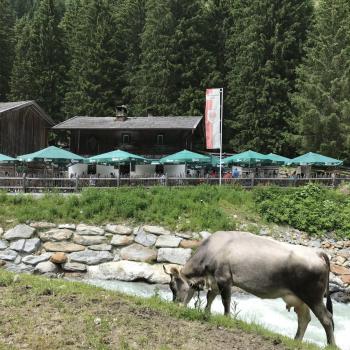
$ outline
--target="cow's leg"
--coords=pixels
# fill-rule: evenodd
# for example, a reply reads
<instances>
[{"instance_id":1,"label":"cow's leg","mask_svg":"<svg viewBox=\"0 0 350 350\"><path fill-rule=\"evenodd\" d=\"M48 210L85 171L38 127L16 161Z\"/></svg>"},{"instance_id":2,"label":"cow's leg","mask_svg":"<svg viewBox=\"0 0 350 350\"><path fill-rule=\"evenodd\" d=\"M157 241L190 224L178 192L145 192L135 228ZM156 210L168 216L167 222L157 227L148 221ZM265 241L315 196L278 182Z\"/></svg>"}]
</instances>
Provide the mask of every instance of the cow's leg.
<instances>
[{"instance_id":1,"label":"cow's leg","mask_svg":"<svg viewBox=\"0 0 350 350\"><path fill-rule=\"evenodd\" d=\"M224 308L224 315L226 315L226 316L230 315L231 305L231 285L228 283L218 283L218 286L222 300L222 301Z\"/></svg>"},{"instance_id":2,"label":"cow's leg","mask_svg":"<svg viewBox=\"0 0 350 350\"><path fill-rule=\"evenodd\" d=\"M205 309L206 312L210 312L211 311L211 307L212 303L217 295L218 295L218 292L215 290L212 289L208 291L207 296L207 303Z\"/></svg>"},{"instance_id":3,"label":"cow's leg","mask_svg":"<svg viewBox=\"0 0 350 350\"><path fill-rule=\"evenodd\" d=\"M310 311L309 307L304 303L301 304L296 306L295 305L294 309L297 314L298 318L298 328L295 337L296 340L302 340L303 338L308 325L311 320Z\"/></svg>"},{"instance_id":4,"label":"cow's leg","mask_svg":"<svg viewBox=\"0 0 350 350\"><path fill-rule=\"evenodd\" d=\"M327 336L327 341L329 345L335 345L335 341L333 327L333 319L332 315L326 308L322 300L320 302L311 306L310 307L315 315L318 319L324 328Z\"/></svg>"}]
</instances>

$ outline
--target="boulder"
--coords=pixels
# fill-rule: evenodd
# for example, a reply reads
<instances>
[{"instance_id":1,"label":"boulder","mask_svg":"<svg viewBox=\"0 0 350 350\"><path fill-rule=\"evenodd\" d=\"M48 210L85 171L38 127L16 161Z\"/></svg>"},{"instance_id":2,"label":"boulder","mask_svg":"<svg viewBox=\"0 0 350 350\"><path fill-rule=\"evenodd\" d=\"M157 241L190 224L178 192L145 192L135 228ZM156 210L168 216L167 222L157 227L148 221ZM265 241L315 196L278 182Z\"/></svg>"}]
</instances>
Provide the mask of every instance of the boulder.
<instances>
[{"instance_id":1,"label":"boulder","mask_svg":"<svg viewBox=\"0 0 350 350\"><path fill-rule=\"evenodd\" d=\"M69 242L47 242L43 244L43 246L46 251L59 252L66 252L66 253L82 251L85 250L85 247L81 245Z\"/></svg>"},{"instance_id":2,"label":"boulder","mask_svg":"<svg viewBox=\"0 0 350 350\"><path fill-rule=\"evenodd\" d=\"M343 275L342 274L341 279L344 284L346 284L350 285L350 276L349 274L347 275Z\"/></svg>"},{"instance_id":3,"label":"boulder","mask_svg":"<svg viewBox=\"0 0 350 350\"><path fill-rule=\"evenodd\" d=\"M0 251L0 260L10 261L14 261L18 255L18 253L16 251L8 249L7 249L3 251Z\"/></svg>"},{"instance_id":4,"label":"boulder","mask_svg":"<svg viewBox=\"0 0 350 350\"><path fill-rule=\"evenodd\" d=\"M130 244L134 241L134 237L129 235L113 235L113 237L111 241L111 244L115 246L125 246Z\"/></svg>"},{"instance_id":5,"label":"boulder","mask_svg":"<svg viewBox=\"0 0 350 350\"><path fill-rule=\"evenodd\" d=\"M12 263L7 263L6 265L6 269L9 271L17 273L33 273L34 269L34 267L30 265L27 265L23 263L16 264Z\"/></svg>"},{"instance_id":6,"label":"boulder","mask_svg":"<svg viewBox=\"0 0 350 350\"><path fill-rule=\"evenodd\" d=\"M187 239L192 239L193 237L193 233L189 232L176 232L175 235L182 238Z\"/></svg>"},{"instance_id":7,"label":"boulder","mask_svg":"<svg viewBox=\"0 0 350 350\"><path fill-rule=\"evenodd\" d=\"M145 232L141 229L137 234L135 238L135 242L147 247L153 246L157 240L158 236L151 234Z\"/></svg>"},{"instance_id":8,"label":"boulder","mask_svg":"<svg viewBox=\"0 0 350 350\"><path fill-rule=\"evenodd\" d=\"M199 231L199 236L204 240L210 237L211 235L211 233L206 231L201 231L200 233Z\"/></svg>"},{"instance_id":9,"label":"boulder","mask_svg":"<svg viewBox=\"0 0 350 350\"><path fill-rule=\"evenodd\" d=\"M24 249L23 247L22 252L27 253L27 254L32 253L38 250L41 244L41 242L39 238L31 238L33 239L29 239L25 240Z\"/></svg>"},{"instance_id":10,"label":"boulder","mask_svg":"<svg viewBox=\"0 0 350 350\"><path fill-rule=\"evenodd\" d=\"M192 249L196 248L201 245L201 241L195 240L187 240L183 239L180 243L180 247L183 248L188 248Z\"/></svg>"},{"instance_id":11,"label":"boulder","mask_svg":"<svg viewBox=\"0 0 350 350\"><path fill-rule=\"evenodd\" d=\"M76 229L76 225L74 224L59 224L58 227L60 229L65 229L74 230Z\"/></svg>"},{"instance_id":12,"label":"boulder","mask_svg":"<svg viewBox=\"0 0 350 350\"><path fill-rule=\"evenodd\" d=\"M81 234L82 235L91 236L100 235L104 235L105 231L101 228L96 226L92 226L83 224L79 224L76 228L77 233Z\"/></svg>"},{"instance_id":13,"label":"boulder","mask_svg":"<svg viewBox=\"0 0 350 350\"><path fill-rule=\"evenodd\" d=\"M111 251L112 249L112 245L108 244L98 244L96 245L92 245L88 247L90 250L101 251Z\"/></svg>"},{"instance_id":14,"label":"boulder","mask_svg":"<svg viewBox=\"0 0 350 350\"><path fill-rule=\"evenodd\" d=\"M48 273L56 273L58 269L56 264L55 264L50 261L46 261L38 263L35 267L34 272L35 273L43 274Z\"/></svg>"},{"instance_id":15,"label":"boulder","mask_svg":"<svg viewBox=\"0 0 350 350\"><path fill-rule=\"evenodd\" d=\"M151 262L156 260L157 258L157 251L153 249L137 244L133 244L129 246L124 248L120 250L120 255L123 260L128 260L142 262Z\"/></svg>"},{"instance_id":16,"label":"boulder","mask_svg":"<svg viewBox=\"0 0 350 350\"><path fill-rule=\"evenodd\" d=\"M133 233L133 229L131 227L123 225L107 224L105 228L107 232L109 232L114 234L125 235L129 235Z\"/></svg>"},{"instance_id":17,"label":"boulder","mask_svg":"<svg viewBox=\"0 0 350 350\"><path fill-rule=\"evenodd\" d=\"M10 249L18 251L22 251L24 247L25 243L25 239L21 239L19 240L13 241L10 245Z\"/></svg>"},{"instance_id":18,"label":"boulder","mask_svg":"<svg viewBox=\"0 0 350 350\"><path fill-rule=\"evenodd\" d=\"M8 245L8 242L4 240L0 240L0 250L2 250L7 249Z\"/></svg>"},{"instance_id":19,"label":"boulder","mask_svg":"<svg viewBox=\"0 0 350 350\"><path fill-rule=\"evenodd\" d=\"M166 274L163 269L163 266L158 264L151 265L146 263L122 260L117 262L110 262L106 263L96 266L88 266L88 277L94 279L112 280L133 281L142 279L148 282L153 283L163 283L161 284L169 283L170 279L169 275Z\"/></svg>"},{"instance_id":20,"label":"boulder","mask_svg":"<svg viewBox=\"0 0 350 350\"><path fill-rule=\"evenodd\" d=\"M87 266L84 264L79 263L75 262L67 262L63 264L62 263L62 268L67 271L74 272L84 272L87 270Z\"/></svg>"},{"instance_id":21,"label":"boulder","mask_svg":"<svg viewBox=\"0 0 350 350\"><path fill-rule=\"evenodd\" d=\"M77 234L74 234L73 241L75 243L86 246L95 245L96 245L100 244L104 242L106 238L103 236L85 236Z\"/></svg>"},{"instance_id":22,"label":"boulder","mask_svg":"<svg viewBox=\"0 0 350 350\"><path fill-rule=\"evenodd\" d=\"M158 226L154 226L146 225L144 227L143 225L143 230L149 233L151 233L157 235L169 235L171 232L162 227Z\"/></svg>"},{"instance_id":23,"label":"boulder","mask_svg":"<svg viewBox=\"0 0 350 350\"><path fill-rule=\"evenodd\" d=\"M22 260L22 257L18 254L16 258L13 262L15 264L20 264Z\"/></svg>"},{"instance_id":24,"label":"boulder","mask_svg":"<svg viewBox=\"0 0 350 350\"><path fill-rule=\"evenodd\" d=\"M65 253L61 252L56 252L50 257L50 261L57 264L61 264L66 262L67 261L67 257Z\"/></svg>"},{"instance_id":25,"label":"boulder","mask_svg":"<svg viewBox=\"0 0 350 350\"><path fill-rule=\"evenodd\" d=\"M33 222L29 225L32 227L40 230L41 229L46 229L55 228L56 226L56 224L47 222Z\"/></svg>"},{"instance_id":26,"label":"boulder","mask_svg":"<svg viewBox=\"0 0 350 350\"><path fill-rule=\"evenodd\" d=\"M32 265L36 265L41 262L48 261L50 258L52 254L53 253L43 253L45 254L37 255L29 255L25 257L23 257L22 262L26 264Z\"/></svg>"},{"instance_id":27,"label":"boulder","mask_svg":"<svg viewBox=\"0 0 350 350\"><path fill-rule=\"evenodd\" d=\"M113 256L110 252L104 251L99 251L85 250L87 251L80 252L76 252L69 255L69 261L72 262L76 262L85 264L90 265L94 265L113 260Z\"/></svg>"},{"instance_id":28,"label":"boulder","mask_svg":"<svg viewBox=\"0 0 350 350\"><path fill-rule=\"evenodd\" d=\"M192 249L176 248L160 248L158 251L157 261L160 262L168 262L176 264L183 265L190 259L192 253Z\"/></svg>"},{"instance_id":29,"label":"boulder","mask_svg":"<svg viewBox=\"0 0 350 350\"><path fill-rule=\"evenodd\" d=\"M182 239L182 238L174 236L175 235L161 235L163 236L159 236L155 244L156 247L171 247L175 248L178 247Z\"/></svg>"},{"instance_id":30,"label":"boulder","mask_svg":"<svg viewBox=\"0 0 350 350\"><path fill-rule=\"evenodd\" d=\"M350 269L347 268L342 266L334 265L336 264L331 264L331 272L332 272L337 275L350 275Z\"/></svg>"},{"instance_id":31,"label":"boulder","mask_svg":"<svg viewBox=\"0 0 350 350\"><path fill-rule=\"evenodd\" d=\"M9 230L4 234L4 238L7 240L27 239L30 238L31 238L35 231L35 228L33 228L29 226L24 224L20 224Z\"/></svg>"},{"instance_id":32,"label":"boulder","mask_svg":"<svg viewBox=\"0 0 350 350\"><path fill-rule=\"evenodd\" d=\"M73 231L66 229L53 229L46 232L43 232L39 233L39 236L42 241L47 242L47 241L54 242L64 241L68 240L72 237L73 233Z\"/></svg>"}]
</instances>

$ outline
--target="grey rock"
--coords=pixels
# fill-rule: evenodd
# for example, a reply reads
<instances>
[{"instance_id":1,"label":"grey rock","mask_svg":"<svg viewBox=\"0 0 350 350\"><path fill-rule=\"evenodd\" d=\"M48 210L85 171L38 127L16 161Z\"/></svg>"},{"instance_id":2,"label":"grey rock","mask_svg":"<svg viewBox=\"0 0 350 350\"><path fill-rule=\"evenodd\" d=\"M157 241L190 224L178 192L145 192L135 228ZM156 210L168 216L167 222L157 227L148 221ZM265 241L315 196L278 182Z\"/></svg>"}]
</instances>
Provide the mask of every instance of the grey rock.
<instances>
[{"instance_id":1,"label":"grey rock","mask_svg":"<svg viewBox=\"0 0 350 350\"><path fill-rule=\"evenodd\" d=\"M17 264L11 263L7 263L6 268L8 270L12 272L19 273L33 273L34 269L34 267L30 265L27 265L23 263Z\"/></svg>"},{"instance_id":2,"label":"grey rock","mask_svg":"<svg viewBox=\"0 0 350 350\"><path fill-rule=\"evenodd\" d=\"M65 252L65 253L82 251L86 249L85 246L69 242L47 242L43 244L43 246L46 251L59 252Z\"/></svg>"},{"instance_id":3,"label":"grey rock","mask_svg":"<svg viewBox=\"0 0 350 350\"><path fill-rule=\"evenodd\" d=\"M119 249L115 249L113 252L114 257L113 259L114 263L115 261L119 261L122 260L121 256L121 252L120 254L121 250Z\"/></svg>"},{"instance_id":4,"label":"grey rock","mask_svg":"<svg viewBox=\"0 0 350 350\"><path fill-rule=\"evenodd\" d=\"M155 246L158 247L171 247L175 248L178 247L182 239L182 238L174 236L175 235L161 235L163 236L159 236L156 242Z\"/></svg>"},{"instance_id":5,"label":"grey rock","mask_svg":"<svg viewBox=\"0 0 350 350\"><path fill-rule=\"evenodd\" d=\"M85 264L90 265L94 265L113 260L113 256L110 252L104 251L99 251L85 250L87 251L80 252L76 252L69 255L70 262L76 262Z\"/></svg>"},{"instance_id":6,"label":"grey rock","mask_svg":"<svg viewBox=\"0 0 350 350\"><path fill-rule=\"evenodd\" d=\"M134 239L134 237L130 235L114 235L111 241L111 244L115 246L124 246L128 245L132 243Z\"/></svg>"},{"instance_id":7,"label":"grey rock","mask_svg":"<svg viewBox=\"0 0 350 350\"><path fill-rule=\"evenodd\" d=\"M21 263L22 259L23 258L19 255L18 254L16 258L13 262L13 263L18 265L19 264Z\"/></svg>"},{"instance_id":8,"label":"grey rock","mask_svg":"<svg viewBox=\"0 0 350 350\"><path fill-rule=\"evenodd\" d=\"M142 262L150 262L155 261L157 257L157 254L156 250L137 244L133 244L129 246L122 249L121 250L120 254L122 259L125 260L137 261Z\"/></svg>"},{"instance_id":9,"label":"grey rock","mask_svg":"<svg viewBox=\"0 0 350 350\"><path fill-rule=\"evenodd\" d=\"M192 252L192 250L188 248L189 249L183 248L160 248L158 251L157 261L160 262L168 262L183 265L190 259Z\"/></svg>"},{"instance_id":10,"label":"grey rock","mask_svg":"<svg viewBox=\"0 0 350 350\"><path fill-rule=\"evenodd\" d=\"M84 236L82 235L74 234L73 241L75 243L86 246L95 245L96 245L100 244L104 242L106 238L103 236Z\"/></svg>"},{"instance_id":11,"label":"grey rock","mask_svg":"<svg viewBox=\"0 0 350 350\"><path fill-rule=\"evenodd\" d=\"M64 241L68 240L72 237L73 233L73 231L66 229L53 229L46 232L43 232L39 233L39 236L42 241L47 242L47 241L54 242Z\"/></svg>"},{"instance_id":12,"label":"grey rock","mask_svg":"<svg viewBox=\"0 0 350 350\"><path fill-rule=\"evenodd\" d=\"M342 249L338 251L338 254L344 257L349 260L350 260L350 248L344 248L346 249Z\"/></svg>"},{"instance_id":13,"label":"grey rock","mask_svg":"<svg viewBox=\"0 0 350 350\"><path fill-rule=\"evenodd\" d=\"M199 231L199 236L204 240L210 237L211 235L211 233L206 231L201 231L200 233Z\"/></svg>"},{"instance_id":14,"label":"grey rock","mask_svg":"<svg viewBox=\"0 0 350 350\"><path fill-rule=\"evenodd\" d=\"M27 253L27 254L32 253L38 250L41 244L41 242L39 238L31 238L33 239L29 239L25 240L25 244L23 249L22 252Z\"/></svg>"},{"instance_id":15,"label":"grey rock","mask_svg":"<svg viewBox=\"0 0 350 350\"><path fill-rule=\"evenodd\" d=\"M22 251L24 247L25 243L25 239L21 239L19 240L13 241L10 245L10 249L18 251Z\"/></svg>"},{"instance_id":16,"label":"grey rock","mask_svg":"<svg viewBox=\"0 0 350 350\"><path fill-rule=\"evenodd\" d=\"M145 225L144 227L143 225L143 230L149 233L151 233L157 235L169 235L171 232L162 227L158 226Z\"/></svg>"},{"instance_id":17,"label":"grey rock","mask_svg":"<svg viewBox=\"0 0 350 350\"><path fill-rule=\"evenodd\" d=\"M0 250L2 250L7 249L8 245L8 242L4 240L0 240Z\"/></svg>"},{"instance_id":18,"label":"grey rock","mask_svg":"<svg viewBox=\"0 0 350 350\"><path fill-rule=\"evenodd\" d=\"M29 225L32 227L40 230L41 229L48 229L56 227L56 224L47 222L33 222Z\"/></svg>"},{"instance_id":19,"label":"grey rock","mask_svg":"<svg viewBox=\"0 0 350 350\"><path fill-rule=\"evenodd\" d=\"M24 239L31 238L35 231L35 228L33 228L29 226L24 224L20 224L9 230L4 234L4 238L8 240Z\"/></svg>"},{"instance_id":20,"label":"grey rock","mask_svg":"<svg viewBox=\"0 0 350 350\"><path fill-rule=\"evenodd\" d=\"M58 270L57 265L53 263L50 261L45 261L37 264L34 269L34 273L44 274L47 273L56 273Z\"/></svg>"},{"instance_id":21,"label":"grey rock","mask_svg":"<svg viewBox=\"0 0 350 350\"><path fill-rule=\"evenodd\" d=\"M16 251L8 249L7 249L3 251L0 251L0 260L9 261L14 261L18 255L18 253Z\"/></svg>"},{"instance_id":22,"label":"grey rock","mask_svg":"<svg viewBox=\"0 0 350 350\"><path fill-rule=\"evenodd\" d=\"M88 236L95 235L104 235L105 231L101 228L96 226L92 226L83 224L79 224L76 228L77 233Z\"/></svg>"},{"instance_id":23,"label":"grey rock","mask_svg":"<svg viewBox=\"0 0 350 350\"><path fill-rule=\"evenodd\" d=\"M135 242L147 247L153 246L158 238L159 237L153 234L147 233L142 230L140 230L137 234L135 238Z\"/></svg>"},{"instance_id":24,"label":"grey rock","mask_svg":"<svg viewBox=\"0 0 350 350\"><path fill-rule=\"evenodd\" d=\"M74 272L84 272L87 270L87 266L85 264L74 262L67 262L63 264L62 263L62 268L67 271Z\"/></svg>"},{"instance_id":25,"label":"grey rock","mask_svg":"<svg viewBox=\"0 0 350 350\"><path fill-rule=\"evenodd\" d=\"M189 232L176 232L175 235L182 238L187 239L192 239L193 237L193 233Z\"/></svg>"},{"instance_id":26,"label":"grey rock","mask_svg":"<svg viewBox=\"0 0 350 350\"><path fill-rule=\"evenodd\" d=\"M29 255L25 257L23 257L22 262L26 264L32 265L36 265L41 262L48 261L50 258L52 254L53 253L43 253L45 254L37 255Z\"/></svg>"},{"instance_id":27,"label":"grey rock","mask_svg":"<svg viewBox=\"0 0 350 350\"><path fill-rule=\"evenodd\" d=\"M60 229L65 229L74 230L76 229L76 225L74 224L59 224L58 227Z\"/></svg>"},{"instance_id":28,"label":"grey rock","mask_svg":"<svg viewBox=\"0 0 350 350\"><path fill-rule=\"evenodd\" d=\"M98 244L96 245L92 245L88 247L90 250L101 251L111 251L112 249L112 245L108 244Z\"/></svg>"},{"instance_id":29,"label":"grey rock","mask_svg":"<svg viewBox=\"0 0 350 350\"><path fill-rule=\"evenodd\" d=\"M158 264L153 265L146 263L122 260L117 262L110 262L98 265L99 266L88 266L88 277L93 279L114 280L131 281L143 279L151 283L160 283L162 284L169 283L170 279L169 275L164 272L162 265Z\"/></svg>"},{"instance_id":30,"label":"grey rock","mask_svg":"<svg viewBox=\"0 0 350 350\"><path fill-rule=\"evenodd\" d=\"M307 243L308 246L316 248L320 248L321 246L321 240L319 239L315 240L313 240Z\"/></svg>"},{"instance_id":31,"label":"grey rock","mask_svg":"<svg viewBox=\"0 0 350 350\"><path fill-rule=\"evenodd\" d=\"M131 227L123 225L107 224L105 228L107 232L109 232L114 234L125 235L129 235L133 233L133 229Z\"/></svg>"}]
</instances>

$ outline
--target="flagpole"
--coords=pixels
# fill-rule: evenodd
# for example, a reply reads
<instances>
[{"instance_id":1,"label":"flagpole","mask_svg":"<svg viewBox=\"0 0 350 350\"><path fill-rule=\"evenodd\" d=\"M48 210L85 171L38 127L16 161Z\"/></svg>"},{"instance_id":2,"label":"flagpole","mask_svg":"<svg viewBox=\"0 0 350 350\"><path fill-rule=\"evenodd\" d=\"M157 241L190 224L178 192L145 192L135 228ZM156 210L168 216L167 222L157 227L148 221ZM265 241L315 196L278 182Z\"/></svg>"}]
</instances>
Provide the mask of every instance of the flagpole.
<instances>
[{"instance_id":1,"label":"flagpole","mask_svg":"<svg viewBox=\"0 0 350 350\"><path fill-rule=\"evenodd\" d=\"M221 187L222 181L222 138L223 120L223 88L221 88L220 91L220 100L221 104L220 117L220 156L219 167L220 165L219 172L219 184Z\"/></svg>"}]
</instances>

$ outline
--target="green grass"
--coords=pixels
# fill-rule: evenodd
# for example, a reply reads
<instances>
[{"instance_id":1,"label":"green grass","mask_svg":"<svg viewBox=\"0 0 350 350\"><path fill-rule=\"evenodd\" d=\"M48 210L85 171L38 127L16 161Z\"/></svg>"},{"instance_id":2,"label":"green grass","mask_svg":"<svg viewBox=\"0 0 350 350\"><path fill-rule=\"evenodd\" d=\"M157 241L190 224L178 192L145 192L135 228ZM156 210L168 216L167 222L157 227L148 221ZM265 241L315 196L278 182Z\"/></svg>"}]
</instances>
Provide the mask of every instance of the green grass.
<instances>
[{"instance_id":1,"label":"green grass","mask_svg":"<svg viewBox=\"0 0 350 350\"><path fill-rule=\"evenodd\" d=\"M56 223L66 222L75 223L83 222L94 224L104 224L110 222L121 222L159 224L178 231L195 231L208 230L213 231L238 229L243 222L248 229L256 233L260 231L260 226L270 223L286 224L316 236L331 232L336 236L342 238L350 237L350 200L349 195L338 190L328 189L313 185L297 188L260 187L249 191L240 187L226 186L204 186L169 188L164 187L142 188L88 189L83 191L80 195L63 196L58 194L47 194L40 198L24 195L11 196L0 192L0 226L7 228L17 222L36 221L48 221Z\"/></svg>"},{"instance_id":2,"label":"green grass","mask_svg":"<svg viewBox=\"0 0 350 350\"><path fill-rule=\"evenodd\" d=\"M282 344L288 349L304 349L315 350L320 348L315 345L308 343L302 343L266 330L262 325L250 324L231 318L219 315L209 315L204 312L179 306L175 304L163 301L156 296L149 299L125 295L120 293L106 291L98 287L76 282L69 282L62 280L54 280L32 275L21 275L18 281L13 281L14 274L0 269L0 288L9 288L8 298L21 299L23 293L27 300L33 300L35 308L38 304L39 297L45 296L47 304L45 308L52 306L53 310L57 310L56 299L69 300L73 299L74 304L78 303L86 304L88 312L81 310L80 320L83 316L89 346L94 349L107 349L106 340L111 331L110 324L107 317L111 313L109 302L116 301L127 304L134 310L150 310L157 311L161 315L181 320L198 321L210 324L221 328L242 330L247 333L258 334L275 344ZM72 315L72 309L68 306L58 309L65 328L73 327L70 323ZM95 329L93 311L89 314L92 307L88 305L98 305L98 311L103 317L101 325ZM127 339L121 338L119 342L119 349L129 349ZM22 318L12 320L15 327L21 327ZM2 292L3 298L1 304L7 303L6 294ZM139 340L140 344L147 341L147 333L143 338ZM31 317L35 323L35 313L30 312ZM5 310L12 313L8 305ZM0 350L3 347L0 341ZM148 322L153 322L151 317Z\"/></svg>"}]
</instances>

